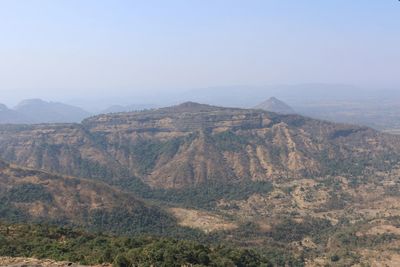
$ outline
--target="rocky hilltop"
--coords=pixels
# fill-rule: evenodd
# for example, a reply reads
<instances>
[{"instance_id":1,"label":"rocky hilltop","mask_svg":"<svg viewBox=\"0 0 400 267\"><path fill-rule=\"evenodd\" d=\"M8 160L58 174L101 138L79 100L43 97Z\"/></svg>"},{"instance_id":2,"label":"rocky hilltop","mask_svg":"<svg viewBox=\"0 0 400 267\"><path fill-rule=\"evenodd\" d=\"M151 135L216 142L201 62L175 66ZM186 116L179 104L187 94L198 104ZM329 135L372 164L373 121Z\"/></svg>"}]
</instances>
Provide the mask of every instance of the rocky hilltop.
<instances>
[{"instance_id":1,"label":"rocky hilltop","mask_svg":"<svg viewBox=\"0 0 400 267\"><path fill-rule=\"evenodd\" d=\"M95 116L85 120L80 124L53 124L25 126L0 126L0 153L6 160L24 166L58 172L70 175L100 179L107 181L137 178L146 184L156 188L177 188L192 187L211 182L233 183L240 181L274 181L278 179L289 178L297 179L311 177L346 174L358 179L367 173L389 170L398 163L400 154L400 137L382 134L369 128L328 122L311 119L297 115L282 115L260 110L225 108L188 102L181 105L142 112L122 113Z\"/></svg>"}]
</instances>

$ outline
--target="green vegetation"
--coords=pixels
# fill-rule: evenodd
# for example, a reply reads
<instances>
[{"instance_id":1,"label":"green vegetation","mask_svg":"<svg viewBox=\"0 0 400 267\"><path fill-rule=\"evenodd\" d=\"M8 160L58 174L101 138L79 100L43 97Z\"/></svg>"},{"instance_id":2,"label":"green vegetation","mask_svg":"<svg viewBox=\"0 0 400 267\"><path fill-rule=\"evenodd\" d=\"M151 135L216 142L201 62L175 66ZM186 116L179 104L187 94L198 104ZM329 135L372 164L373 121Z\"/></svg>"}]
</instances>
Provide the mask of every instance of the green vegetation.
<instances>
[{"instance_id":1,"label":"green vegetation","mask_svg":"<svg viewBox=\"0 0 400 267\"><path fill-rule=\"evenodd\" d=\"M324 234L332 230L333 228L331 223L327 220L323 219L307 218L302 222L297 222L291 219L287 218L278 224L274 226L271 231L271 235L274 240L282 242L287 242L298 241L302 240L305 236L310 236L316 239L320 239L324 238Z\"/></svg>"},{"instance_id":2,"label":"green vegetation","mask_svg":"<svg viewBox=\"0 0 400 267\"><path fill-rule=\"evenodd\" d=\"M0 218L5 218L10 222L18 222L22 221L26 218L26 214L22 211L21 210L14 207L6 200L4 198L0 198Z\"/></svg>"},{"instance_id":3,"label":"green vegetation","mask_svg":"<svg viewBox=\"0 0 400 267\"><path fill-rule=\"evenodd\" d=\"M157 160L162 155L163 157L170 158L176 154L180 146L183 142L182 138L177 138L163 142L159 141L141 140L132 145L126 147L130 150L128 153L136 156L136 159L141 172L144 174L153 168Z\"/></svg>"},{"instance_id":4,"label":"green vegetation","mask_svg":"<svg viewBox=\"0 0 400 267\"><path fill-rule=\"evenodd\" d=\"M0 198L0 218L5 218L11 222L19 222L24 220L29 217L27 214L20 209L16 208L12 203L28 203L36 201L41 201L45 203L48 203L52 201L52 196L43 185L26 183L24 184L17 185L8 190L4 192Z\"/></svg>"},{"instance_id":5,"label":"green vegetation","mask_svg":"<svg viewBox=\"0 0 400 267\"><path fill-rule=\"evenodd\" d=\"M115 177L119 177L128 175L128 171L127 171L123 168L115 170L109 167L102 165L97 162L96 162L81 158L80 157L78 161L77 159L77 164L80 178L81 177L88 177L93 178L107 182L112 178Z\"/></svg>"},{"instance_id":6,"label":"green vegetation","mask_svg":"<svg viewBox=\"0 0 400 267\"><path fill-rule=\"evenodd\" d=\"M50 203L53 199L52 195L47 191L45 186L39 184L26 183L22 184L16 185L10 189L6 192L2 200L8 202L10 201L18 203L28 203L36 201L41 201L46 203Z\"/></svg>"},{"instance_id":7,"label":"green vegetation","mask_svg":"<svg viewBox=\"0 0 400 267\"><path fill-rule=\"evenodd\" d=\"M54 223L60 225L75 225L80 221L79 225L91 231L104 231L117 234L141 234L148 233L166 236L173 236L173 235L185 237L198 235L197 231L190 229L177 226L175 218L166 212L156 207L150 205L133 203L127 203L111 210L101 208L89 210L81 210L82 215L76 214L76 218L66 218L60 217L57 219L52 219L45 217L35 217L23 211L23 209L17 208L16 204L37 202L42 204L52 206L53 195L47 191L45 186L38 184L25 183L25 184L16 185L4 192L0 198L0 218L9 222L17 223L24 222L45 222ZM67 179L66 182L72 183L80 180ZM73 197L80 198L79 194Z\"/></svg>"},{"instance_id":8,"label":"green vegetation","mask_svg":"<svg viewBox=\"0 0 400 267\"><path fill-rule=\"evenodd\" d=\"M272 191L273 187L271 183L266 181L247 181L229 184L219 183L206 183L197 187L192 188L188 188L184 190L174 189L153 189L146 185L138 179L133 178L128 181L120 181L116 184L120 187L133 192L143 198L161 201L189 207L209 209L214 208L217 201L222 199L231 200L243 200L254 194L259 193L266 194Z\"/></svg>"},{"instance_id":9,"label":"green vegetation","mask_svg":"<svg viewBox=\"0 0 400 267\"><path fill-rule=\"evenodd\" d=\"M11 225L0 223L0 256L49 258L61 261L79 262L83 264L89 264L112 263L116 266L181 266L185 265L206 266L236 266L240 267L263 266L303 266L302 262L291 257L287 259L277 256L272 250L264 254L254 250L235 248L224 245L205 245L198 242L146 236L136 237L119 237L100 234L91 234L66 228L42 225Z\"/></svg>"},{"instance_id":10,"label":"green vegetation","mask_svg":"<svg viewBox=\"0 0 400 267\"><path fill-rule=\"evenodd\" d=\"M248 142L246 138L242 136L240 136L236 134L231 131L226 131L213 135L212 137L215 143L219 150L226 151L240 152L245 147Z\"/></svg>"},{"instance_id":11,"label":"green vegetation","mask_svg":"<svg viewBox=\"0 0 400 267\"><path fill-rule=\"evenodd\" d=\"M202 234L196 230L177 226L175 219L167 213L158 209L151 207L137 207L133 212L129 211L125 208L120 207L109 211L98 209L89 213L85 221L86 228L95 232L105 232L117 234L149 234L165 236L188 237L197 237Z\"/></svg>"}]
</instances>

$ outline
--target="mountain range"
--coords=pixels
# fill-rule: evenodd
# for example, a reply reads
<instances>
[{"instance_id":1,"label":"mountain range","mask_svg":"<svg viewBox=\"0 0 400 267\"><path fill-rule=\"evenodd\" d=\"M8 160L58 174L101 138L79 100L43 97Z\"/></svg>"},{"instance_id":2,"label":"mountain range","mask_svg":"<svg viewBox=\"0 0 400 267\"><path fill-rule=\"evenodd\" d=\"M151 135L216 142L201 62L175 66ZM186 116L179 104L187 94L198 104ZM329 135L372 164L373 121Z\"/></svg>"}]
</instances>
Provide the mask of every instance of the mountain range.
<instances>
[{"instance_id":1,"label":"mountain range","mask_svg":"<svg viewBox=\"0 0 400 267\"><path fill-rule=\"evenodd\" d=\"M29 99L21 102L15 107L11 109L2 104L0 107L0 124L17 124L52 123L79 122L91 115L90 113L78 107L56 102L47 102L40 99Z\"/></svg>"},{"instance_id":2,"label":"mountain range","mask_svg":"<svg viewBox=\"0 0 400 267\"><path fill-rule=\"evenodd\" d=\"M367 127L321 121L294 114L280 114L259 109L228 108L188 102L179 105L147 111L106 114L90 117L77 124L0 125L0 156L12 164L2 162L0 176L2 205L0 215L3 219L19 221L46 221L55 223L78 225L92 229L123 233L145 233L150 231L162 235L178 233L187 237L194 236L198 240L215 240L246 247L282 248L311 266L336 262L342 266L373 262L381 257L381 262L400 256L396 250L400 241L400 180L400 136L385 134Z\"/></svg>"},{"instance_id":3,"label":"mountain range","mask_svg":"<svg viewBox=\"0 0 400 267\"><path fill-rule=\"evenodd\" d=\"M119 105L113 105L97 113L102 114L114 113L129 112L139 111L143 110L156 108L156 105L146 104L134 104L130 105L125 105L127 106Z\"/></svg>"},{"instance_id":4,"label":"mountain range","mask_svg":"<svg viewBox=\"0 0 400 267\"><path fill-rule=\"evenodd\" d=\"M361 176L354 164L368 166L372 170L388 168L397 162L400 147L398 137L382 134L369 128L342 124L337 124L315 120L297 115L282 115L259 110L224 108L188 102L180 105L149 111L100 115L86 119L80 124L66 124L19 126L0 126L0 153L5 159L24 166L52 171L70 175L102 179L123 179L134 177L151 187L166 188L176 188L191 187L209 182L228 182L265 180L269 181L285 177L300 178L350 172Z\"/></svg>"}]
</instances>

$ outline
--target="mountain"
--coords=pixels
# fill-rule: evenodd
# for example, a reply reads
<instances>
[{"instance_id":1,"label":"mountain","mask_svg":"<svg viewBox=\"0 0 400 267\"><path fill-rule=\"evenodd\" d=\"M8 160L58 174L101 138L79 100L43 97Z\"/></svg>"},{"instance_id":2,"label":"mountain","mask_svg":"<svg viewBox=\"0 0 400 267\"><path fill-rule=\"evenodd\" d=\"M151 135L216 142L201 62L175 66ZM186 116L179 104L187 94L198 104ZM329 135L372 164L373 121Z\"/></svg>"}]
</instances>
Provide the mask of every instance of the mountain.
<instances>
[{"instance_id":1,"label":"mountain","mask_svg":"<svg viewBox=\"0 0 400 267\"><path fill-rule=\"evenodd\" d=\"M95 230L118 232L122 229L123 233L149 232L162 231L161 224L165 229L175 224L171 216L155 207L149 205L129 194L118 190L100 182L57 175L46 172L22 168L0 161L0 219L18 222L42 222L83 226Z\"/></svg>"},{"instance_id":2,"label":"mountain","mask_svg":"<svg viewBox=\"0 0 400 267\"><path fill-rule=\"evenodd\" d=\"M254 107L257 109L261 109L272 112L283 114L295 114L296 112L288 105L282 101L274 97L272 97Z\"/></svg>"},{"instance_id":3,"label":"mountain","mask_svg":"<svg viewBox=\"0 0 400 267\"><path fill-rule=\"evenodd\" d=\"M297 115L282 115L259 110L254 110L218 107L188 102L181 105L142 112L122 113L95 116L87 119L80 124L65 124L18 126L5 125L0 127L0 154L7 160L28 167L47 170L75 176L101 179L109 182L119 180L129 181L135 179L151 187L160 188L178 188L193 187L209 183L233 183L242 181L273 181L287 177L297 179L327 175L338 175L351 173L354 179L361 179L365 167L372 171L390 168L398 163L400 152L399 137L383 134L369 128L315 120Z\"/></svg>"},{"instance_id":4,"label":"mountain","mask_svg":"<svg viewBox=\"0 0 400 267\"><path fill-rule=\"evenodd\" d=\"M0 125L0 155L9 161L23 166L87 178L72 178L41 171L28 171L2 163L0 178L1 203L7 203L0 211L4 218L20 218L19 210L33 218L42 218L43 213L51 219L88 224L97 229L116 230L126 232L149 231L141 222L150 222L155 233L174 234L182 227L190 227L197 231L190 236L202 242L221 241L238 246L262 248L269 255L284 255L282 250L304 260L306 266L350 266L370 263L389 264L388 259L399 262L398 245L400 241L400 136L385 134L370 128L317 120L293 114L287 115L260 110L229 108L187 102L180 105L147 111L100 115L88 118L80 124ZM75 192L93 198L76 197L73 204L60 206L58 199L72 197ZM19 183L38 183L31 191ZM104 208L100 213L93 213L92 206ZM132 218L126 219L126 214L138 214ZM85 184L77 186L70 179ZM88 211L72 210L76 206ZM97 196L101 202L95 202Z\"/></svg>"},{"instance_id":5,"label":"mountain","mask_svg":"<svg viewBox=\"0 0 400 267\"><path fill-rule=\"evenodd\" d=\"M156 107L155 105L147 104L149 105L143 104L134 104L132 105L123 106L121 105L115 105L111 106L106 109L105 109L98 113L101 114L116 113L125 112L130 112L143 110L148 109L152 109Z\"/></svg>"},{"instance_id":6,"label":"mountain","mask_svg":"<svg viewBox=\"0 0 400 267\"><path fill-rule=\"evenodd\" d=\"M8 108L6 105L2 104L0 104L0 124L7 124L14 123L18 124L29 123L31 122L29 118L24 115L23 114L16 111Z\"/></svg>"},{"instance_id":7,"label":"mountain","mask_svg":"<svg viewBox=\"0 0 400 267\"><path fill-rule=\"evenodd\" d=\"M79 122L86 118L90 116L91 114L78 107L56 102L47 102L40 99L29 99L21 102L14 108L17 112L21 114L30 119L31 122L36 123L52 123L75 122Z\"/></svg>"}]
</instances>

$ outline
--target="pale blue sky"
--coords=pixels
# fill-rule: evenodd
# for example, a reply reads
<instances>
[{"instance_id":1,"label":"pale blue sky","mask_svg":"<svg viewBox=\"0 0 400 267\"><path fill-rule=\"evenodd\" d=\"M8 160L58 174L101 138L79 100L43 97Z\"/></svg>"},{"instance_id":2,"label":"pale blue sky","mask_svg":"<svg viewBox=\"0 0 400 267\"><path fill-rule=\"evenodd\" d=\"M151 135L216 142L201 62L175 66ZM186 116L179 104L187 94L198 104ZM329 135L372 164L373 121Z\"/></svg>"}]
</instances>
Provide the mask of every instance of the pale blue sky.
<instances>
[{"instance_id":1,"label":"pale blue sky","mask_svg":"<svg viewBox=\"0 0 400 267\"><path fill-rule=\"evenodd\" d=\"M126 94L142 90L154 92L215 86L238 85L293 84L314 82L351 84L361 86L392 87L400 85L400 2L396 0L194 0L135 1L128 0L0 0L0 103L34 96L53 99L72 98L93 93L111 95L116 93Z\"/></svg>"}]
</instances>

